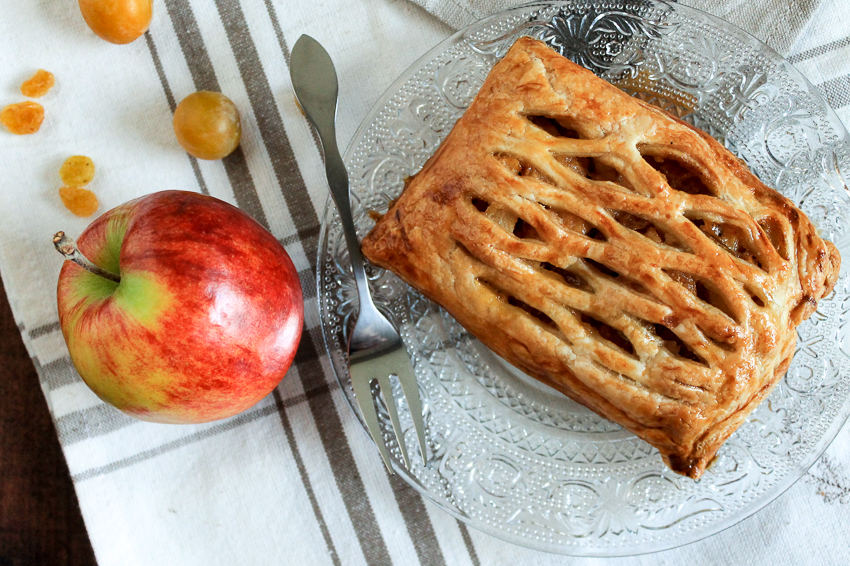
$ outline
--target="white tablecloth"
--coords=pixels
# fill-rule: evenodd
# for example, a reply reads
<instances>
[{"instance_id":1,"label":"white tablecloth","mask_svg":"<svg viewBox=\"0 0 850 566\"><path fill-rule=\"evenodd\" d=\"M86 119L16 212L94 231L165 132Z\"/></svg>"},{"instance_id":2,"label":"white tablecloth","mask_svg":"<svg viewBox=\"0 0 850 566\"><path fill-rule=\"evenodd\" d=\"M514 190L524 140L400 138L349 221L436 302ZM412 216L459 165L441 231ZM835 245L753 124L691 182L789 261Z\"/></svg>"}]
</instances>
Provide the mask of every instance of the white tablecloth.
<instances>
[{"instance_id":1,"label":"white tablecloth","mask_svg":"<svg viewBox=\"0 0 850 566\"><path fill-rule=\"evenodd\" d=\"M38 373L71 473L94 550L100 565L388 565L723 564L850 564L850 516L850 431L846 426L821 460L791 489L753 517L707 540L655 555L607 560L558 557L517 547L482 534L449 517L385 471L375 449L349 409L331 373L319 333L314 278L320 217L327 194L320 157L308 125L294 103L287 65L291 45L304 32L324 43L337 65L340 82L339 141L343 148L366 113L397 75L453 30L407 0L156 0L151 31L133 44L115 47L96 38L85 25L74 2L38 1L0 2L0 106L21 100L16 87L39 67L55 72L58 85L41 101L48 115L40 133L19 138L0 131L0 271L16 318ZM256 406L233 419L199 426L166 426L133 421L103 404L85 387L71 365L57 322L55 284L62 260L49 239L59 228L77 235L90 221L71 216L59 203L57 169L73 153L91 156L99 168L93 186L105 210L136 196L167 188L201 191L237 204L263 223L284 243L300 272L306 297L306 329L295 365L277 390ZM850 123L850 26L846 0L815 1L735 0L712 7L783 51L820 89L846 123ZM198 89L223 91L242 109L244 135L240 151L221 162L196 162L179 149L170 127L175 102ZM455 27L484 14L502 1L415 0Z\"/></svg>"}]
</instances>

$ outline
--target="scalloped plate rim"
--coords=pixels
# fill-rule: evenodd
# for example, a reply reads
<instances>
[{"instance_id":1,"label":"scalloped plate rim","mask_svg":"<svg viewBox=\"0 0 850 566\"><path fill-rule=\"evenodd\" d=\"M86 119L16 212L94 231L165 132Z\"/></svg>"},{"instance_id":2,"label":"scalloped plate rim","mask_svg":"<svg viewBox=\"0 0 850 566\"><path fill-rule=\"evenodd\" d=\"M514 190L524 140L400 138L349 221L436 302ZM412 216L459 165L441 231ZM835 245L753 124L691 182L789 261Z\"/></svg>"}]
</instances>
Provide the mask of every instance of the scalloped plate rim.
<instances>
[{"instance_id":1,"label":"scalloped plate rim","mask_svg":"<svg viewBox=\"0 0 850 566\"><path fill-rule=\"evenodd\" d=\"M728 529L750 518L783 494L801 478L818 460L827 449L850 417L850 395L824 433L818 449L811 451L803 462L792 468L783 480L732 515L715 523L680 534L675 538L632 546L606 546L592 547L568 546L530 541L486 524L482 524L460 511L435 500L427 489L402 466L393 460L393 469L411 487L442 510L467 525L498 539L527 548L554 554L581 557L623 557L645 555L681 547L698 542ZM431 48L407 67L384 91L353 134L343 156L345 163L350 163L357 144L389 101L424 65L474 28L483 27L513 13L520 13L531 7L570 3L557 0L529 2L488 16L452 34ZM808 92L825 113L826 117L845 146L850 146L850 136L843 124L810 81L780 54L747 32L728 22L698 9L680 4L671 4L663 0L649 0L650 4L662 5L710 23L713 27L733 32L740 39L759 52L769 54L774 63L782 64L791 77ZM329 220L337 213L332 200L328 195L325 204L319 239L316 290L325 353L333 358L332 346L328 341L322 307L324 265L323 256L327 246ZM349 396L343 392L343 396L361 425L362 433L372 442L361 416ZM338 374L335 365L331 362L334 375L341 388L345 389L348 385L344 377Z\"/></svg>"}]
</instances>

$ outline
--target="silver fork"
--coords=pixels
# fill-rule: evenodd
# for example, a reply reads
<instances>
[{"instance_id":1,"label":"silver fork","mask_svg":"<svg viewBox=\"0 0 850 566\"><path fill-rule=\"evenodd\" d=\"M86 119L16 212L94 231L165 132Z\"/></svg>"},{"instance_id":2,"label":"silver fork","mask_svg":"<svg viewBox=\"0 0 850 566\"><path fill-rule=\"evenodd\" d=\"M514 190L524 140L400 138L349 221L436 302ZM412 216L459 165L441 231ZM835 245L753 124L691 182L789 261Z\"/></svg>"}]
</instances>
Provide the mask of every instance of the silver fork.
<instances>
[{"instance_id":1,"label":"silver fork","mask_svg":"<svg viewBox=\"0 0 850 566\"><path fill-rule=\"evenodd\" d=\"M311 37L302 34L292 49L290 61L291 80L299 104L318 133L324 155L326 174L332 197L338 210L357 288L359 301L359 314L348 343L351 381L359 409L369 432L378 448L388 470L393 473L389 453L382 437L377 413L371 391L372 381L376 379L386 405L405 466L410 470L410 463L391 386L391 376L397 377L407 402L418 439L421 455L425 461L425 437L421 403L413 367L399 333L376 307L371 296L351 210L348 175L338 149L335 132L335 123L338 95L338 81L332 60L323 47Z\"/></svg>"}]
</instances>

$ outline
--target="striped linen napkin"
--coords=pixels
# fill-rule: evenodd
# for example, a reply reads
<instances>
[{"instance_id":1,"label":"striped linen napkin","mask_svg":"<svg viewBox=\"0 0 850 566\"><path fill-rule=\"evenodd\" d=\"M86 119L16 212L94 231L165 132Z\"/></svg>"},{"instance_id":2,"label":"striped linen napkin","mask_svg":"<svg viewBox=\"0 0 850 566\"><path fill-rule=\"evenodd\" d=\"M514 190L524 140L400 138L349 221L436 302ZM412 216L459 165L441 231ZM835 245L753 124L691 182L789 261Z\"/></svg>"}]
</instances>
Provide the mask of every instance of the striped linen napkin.
<instances>
[{"instance_id":1,"label":"striped linen napkin","mask_svg":"<svg viewBox=\"0 0 850 566\"><path fill-rule=\"evenodd\" d=\"M16 87L39 67L55 72L58 85L42 100L48 117L37 135L15 137L0 131L0 208L0 271L17 321L36 368L65 454L98 563L105 565L418 565L704 564L850 564L846 535L850 528L850 436L848 426L803 480L755 516L707 540L655 555L609 560L558 557L517 547L472 530L439 510L395 476L388 476L373 445L351 412L333 377L320 337L314 278L321 214L327 193L320 156L308 125L295 104L288 73L289 48L303 32L322 41L334 59L340 76L339 140L342 147L385 88L420 55L451 33L451 29L412 3L389 0L156 0L154 21L147 35L126 47L103 43L86 28L74 2L0 2L0 106L21 100ZM62 259L52 248L50 237L60 228L76 236L89 222L70 215L59 202L57 170L65 157L76 154L92 156L99 170L92 187L102 202L102 211L152 191L176 187L210 194L238 205L271 230L289 251L301 276L306 302L305 334L292 371L272 395L239 416L207 425L173 426L137 422L104 405L83 385L71 364L57 323L55 285ZM846 123L850 123L850 30L842 0L789 2L733 0L716 5L715 14L731 6L777 17L750 20L753 31L784 52L824 93ZM174 140L170 118L177 102L194 90L221 90L241 108L244 132L241 148L220 163L188 158ZM499 6L499 2L455 0L414 0L454 27Z\"/></svg>"}]
</instances>

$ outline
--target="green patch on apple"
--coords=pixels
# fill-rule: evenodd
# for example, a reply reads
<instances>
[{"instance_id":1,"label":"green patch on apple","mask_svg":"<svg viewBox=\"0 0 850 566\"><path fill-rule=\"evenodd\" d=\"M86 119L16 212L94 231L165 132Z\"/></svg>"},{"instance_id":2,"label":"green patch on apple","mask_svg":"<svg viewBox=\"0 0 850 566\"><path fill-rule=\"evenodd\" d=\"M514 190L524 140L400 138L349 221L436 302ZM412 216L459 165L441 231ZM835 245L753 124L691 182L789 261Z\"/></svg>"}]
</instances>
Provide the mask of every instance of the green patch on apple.
<instances>
[{"instance_id":1,"label":"green patch on apple","mask_svg":"<svg viewBox=\"0 0 850 566\"><path fill-rule=\"evenodd\" d=\"M144 272L129 272L122 274L121 281L114 290L114 299L117 307L125 312L127 316L140 324L153 331L162 319L163 312L173 307L173 299L168 289L158 281L154 275Z\"/></svg>"}]
</instances>

